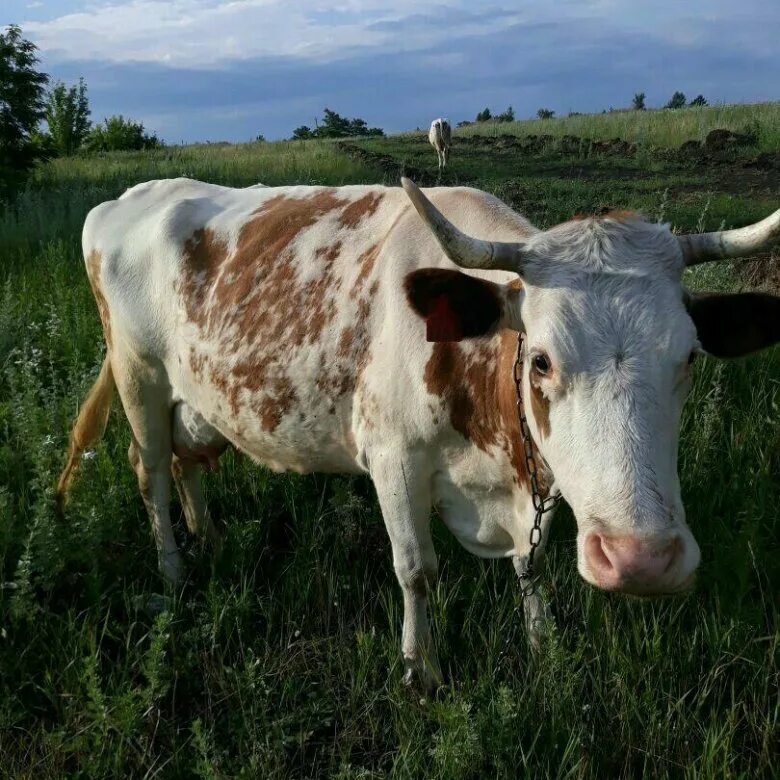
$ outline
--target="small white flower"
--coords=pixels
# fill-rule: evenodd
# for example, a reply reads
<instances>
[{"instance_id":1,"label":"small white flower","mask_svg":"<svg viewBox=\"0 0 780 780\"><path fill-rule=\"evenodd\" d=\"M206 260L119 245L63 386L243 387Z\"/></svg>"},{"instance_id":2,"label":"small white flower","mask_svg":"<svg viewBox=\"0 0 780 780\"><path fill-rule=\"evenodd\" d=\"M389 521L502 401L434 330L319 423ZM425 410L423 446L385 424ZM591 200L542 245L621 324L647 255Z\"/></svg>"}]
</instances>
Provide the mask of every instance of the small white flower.
<instances>
[{"instance_id":1,"label":"small white flower","mask_svg":"<svg viewBox=\"0 0 780 780\"><path fill-rule=\"evenodd\" d=\"M43 445L46 446L50 446L54 445L55 441L53 435L49 434L47 435L46 435L43 441Z\"/></svg>"},{"instance_id":2,"label":"small white flower","mask_svg":"<svg viewBox=\"0 0 780 780\"><path fill-rule=\"evenodd\" d=\"M82 457L83 460L91 460L95 459L97 454L95 450L87 450L83 452Z\"/></svg>"}]
</instances>

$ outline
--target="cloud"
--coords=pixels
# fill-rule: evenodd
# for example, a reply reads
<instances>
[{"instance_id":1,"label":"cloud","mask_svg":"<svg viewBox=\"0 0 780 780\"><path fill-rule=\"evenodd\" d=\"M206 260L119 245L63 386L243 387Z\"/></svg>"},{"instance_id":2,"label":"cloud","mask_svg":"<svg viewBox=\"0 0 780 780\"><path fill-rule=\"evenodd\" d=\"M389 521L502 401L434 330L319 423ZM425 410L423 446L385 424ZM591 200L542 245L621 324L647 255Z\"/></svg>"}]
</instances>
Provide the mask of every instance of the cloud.
<instances>
[{"instance_id":1,"label":"cloud","mask_svg":"<svg viewBox=\"0 0 780 780\"><path fill-rule=\"evenodd\" d=\"M392 131L427 125L431 117L469 118L486 105L497 111L512 103L519 116L532 116L541 105L560 112L597 110L628 103L635 91L646 91L650 105L664 103L675 89L704 94L711 100L776 100L780 73L774 32L780 22L780 5L758 9L756 0L740 3L658 0L651 9L639 4L609 0L551 3L535 0L521 4L443 0L422 6L417 0L342 2L269 0L217 3L212 0L138 0L119 6L114 2L95 3L23 28L41 47L45 68L55 77L71 82L85 75L95 118L120 112L140 120L168 140L245 140L261 133L270 138L287 136L299 124L311 124L325 106Z\"/></svg>"}]
</instances>

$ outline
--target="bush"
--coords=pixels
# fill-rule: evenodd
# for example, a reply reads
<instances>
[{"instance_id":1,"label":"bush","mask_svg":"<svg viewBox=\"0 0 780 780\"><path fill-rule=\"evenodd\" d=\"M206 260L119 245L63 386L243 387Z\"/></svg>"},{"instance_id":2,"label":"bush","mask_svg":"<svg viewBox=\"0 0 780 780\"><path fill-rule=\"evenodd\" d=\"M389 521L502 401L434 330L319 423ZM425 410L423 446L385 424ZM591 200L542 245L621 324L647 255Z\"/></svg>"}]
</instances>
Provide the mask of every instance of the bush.
<instances>
[{"instance_id":1,"label":"bush","mask_svg":"<svg viewBox=\"0 0 780 780\"><path fill-rule=\"evenodd\" d=\"M694 99L690 101L689 106L694 107L703 107L708 105L708 102L702 94L698 94Z\"/></svg>"},{"instance_id":2,"label":"bush","mask_svg":"<svg viewBox=\"0 0 780 780\"><path fill-rule=\"evenodd\" d=\"M350 119L341 115L325 107L322 123L313 129L305 125L299 127L294 130L292 140L304 140L316 138L332 138L355 137L384 136L384 131L380 128L369 128L365 120L358 118Z\"/></svg>"},{"instance_id":3,"label":"bush","mask_svg":"<svg viewBox=\"0 0 780 780\"><path fill-rule=\"evenodd\" d=\"M86 139L86 148L90 151L118 151L151 149L161 146L159 139L154 135L149 135L145 132L143 124L135 122L120 115L116 115L105 119L103 123L95 126Z\"/></svg>"},{"instance_id":4,"label":"bush","mask_svg":"<svg viewBox=\"0 0 780 780\"><path fill-rule=\"evenodd\" d=\"M503 112L495 117L495 121L502 123L505 122L511 122L515 120L515 114L512 106L510 105L505 112Z\"/></svg>"},{"instance_id":5,"label":"bush","mask_svg":"<svg viewBox=\"0 0 780 780\"><path fill-rule=\"evenodd\" d=\"M551 119L555 116L555 111L545 108L540 108L537 112L537 119Z\"/></svg>"},{"instance_id":6,"label":"bush","mask_svg":"<svg viewBox=\"0 0 780 780\"><path fill-rule=\"evenodd\" d=\"M632 103L632 108L635 110L646 110L645 100L646 96L644 92L636 93L635 92Z\"/></svg>"},{"instance_id":7,"label":"bush","mask_svg":"<svg viewBox=\"0 0 780 780\"><path fill-rule=\"evenodd\" d=\"M686 98L683 92L676 91L672 97L669 101L664 107L668 109L677 109L685 107L686 103Z\"/></svg>"},{"instance_id":8,"label":"bush","mask_svg":"<svg viewBox=\"0 0 780 780\"><path fill-rule=\"evenodd\" d=\"M475 121L478 123L489 121L492 117L492 114L489 108L485 108L485 109L477 114Z\"/></svg>"}]
</instances>

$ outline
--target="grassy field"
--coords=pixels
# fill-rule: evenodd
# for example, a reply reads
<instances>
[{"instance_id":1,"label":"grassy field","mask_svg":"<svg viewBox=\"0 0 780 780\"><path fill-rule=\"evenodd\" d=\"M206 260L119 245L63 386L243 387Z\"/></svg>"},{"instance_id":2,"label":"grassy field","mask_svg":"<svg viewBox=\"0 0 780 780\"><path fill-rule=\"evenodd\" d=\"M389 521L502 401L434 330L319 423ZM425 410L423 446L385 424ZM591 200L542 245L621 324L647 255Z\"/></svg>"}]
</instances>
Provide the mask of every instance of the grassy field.
<instances>
[{"instance_id":1,"label":"grassy field","mask_svg":"<svg viewBox=\"0 0 780 780\"><path fill-rule=\"evenodd\" d=\"M587 114L543 120L524 120L508 123L479 123L456 130L456 135L467 136L478 134L494 135L507 134L521 136L549 134L555 136L570 135L598 140L617 138L656 147L676 147L687 141L694 140L703 141L710 130L723 128L738 132L754 132L757 137L757 146L762 150L775 151L780 145L780 102L759 104L721 105L670 110L630 111L616 111L605 114Z\"/></svg>"},{"instance_id":2,"label":"grassy field","mask_svg":"<svg viewBox=\"0 0 780 780\"><path fill-rule=\"evenodd\" d=\"M396 182L402 167L435 180L435 154L420 138L407 136L363 143L360 160L330 143L192 147L60 161L39 170L24 195L0 217L0 774L15 777L332 777L336 778L771 777L778 774L778 507L780 503L780 348L733 364L701 359L683 422L680 474L689 520L704 555L697 588L685 598L649 602L606 594L584 585L575 571L574 520L563 510L554 526L546 581L557 617L557 634L536 657L511 614L520 597L510 563L479 561L461 549L436 519L434 535L442 566L433 604L434 631L448 684L435 697L423 699L402 688L399 656L401 601L379 512L368 480L273 475L231 454L205 484L210 505L225 526L225 553L215 565L178 531L191 576L172 601L164 603L151 530L127 460L128 426L116 401L106 437L83 467L64 523L54 516L52 494L74 412L97 373L105 346L80 255L79 232L86 210L139 180L181 174L229 184ZM705 165L640 150L631 158L460 144L441 183L466 183L495 192L544 227L576 213L614 206L639 208L686 231L744 224L780 206L777 168L755 168L743 154ZM729 265L699 268L690 278L692 286L721 289L742 284ZM508 635L510 651L497 674L493 668Z\"/></svg>"}]
</instances>

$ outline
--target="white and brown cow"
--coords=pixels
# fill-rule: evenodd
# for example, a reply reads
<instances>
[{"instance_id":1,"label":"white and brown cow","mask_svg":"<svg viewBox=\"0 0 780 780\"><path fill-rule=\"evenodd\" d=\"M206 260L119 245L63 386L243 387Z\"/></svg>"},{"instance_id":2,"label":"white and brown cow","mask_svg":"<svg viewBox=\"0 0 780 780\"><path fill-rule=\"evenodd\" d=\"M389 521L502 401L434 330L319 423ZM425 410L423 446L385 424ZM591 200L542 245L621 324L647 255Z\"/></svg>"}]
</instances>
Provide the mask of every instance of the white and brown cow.
<instances>
[{"instance_id":1,"label":"white and brown cow","mask_svg":"<svg viewBox=\"0 0 780 780\"><path fill-rule=\"evenodd\" d=\"M676 470L678 427L696 353L735 357L780 341L780 298L757 294L690 297L680 279L686 264L749 253L780 232L780 211L755 226L727 232L680 237L629 212L574 220L541 232L490 194L467 188L417 190L371 186L232 189L179 178L142 184L91 211L85 223L82 247L107 342L107 359L75 425L58 495L63 500L81 451L102 432L115 383L132 430L130 456L154 530L163 573L175 582L182 566L171 528L169 503L172 472L191 532L213 534L199 482L201 466L211 466L227 443L275 470L368 473L375 484L404 598L403 652L409 675L436 678L436 661L428 627L426 591L438 568L428 523L433 505L462 545L479 556L514 558L519 569L528 549L533 510L517 417L513 367L518 330L526 334L521 384L532 436L549 469L546 476L570 503L578 523L578 567L585 580L602 588L645 594L677 592L690 586L700 553L685 520ZM532 600L529 613L536 616L542 604Z\"/></svg>"},{"instance_id":2,"label":"white and brown cow","mask_svg":"<svg viewBox=\"0 0 780 780\"><path fill-rule=\"evenodd\" d=\"M437 153L439 170L446 167L449 157L449 152L451 145L451 127L447 118L438 118L432 121L429 132L429 141Z\"/></svg>"}]
</instances>

